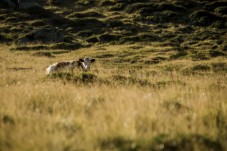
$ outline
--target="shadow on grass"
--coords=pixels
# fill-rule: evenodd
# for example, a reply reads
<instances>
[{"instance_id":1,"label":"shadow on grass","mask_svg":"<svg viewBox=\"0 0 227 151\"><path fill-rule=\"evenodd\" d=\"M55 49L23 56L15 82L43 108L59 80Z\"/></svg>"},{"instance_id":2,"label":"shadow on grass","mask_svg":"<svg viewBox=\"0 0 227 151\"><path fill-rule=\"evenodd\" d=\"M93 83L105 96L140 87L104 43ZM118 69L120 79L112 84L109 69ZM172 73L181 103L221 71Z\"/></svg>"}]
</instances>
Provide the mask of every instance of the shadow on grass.
<instances>
[{"instance_id":1,"label":"shadow on grass","mask_svg":"<svg viewBox=\"0 0 227 151\"><path fill-rule=\"evenodd\" d=\"M71 82L79 84L86 84L93 83L97 81L97 76L91 73L86 73L76 74L64 72L57 72L59 73L54 73L50 75L48 75L48 78L53 79L59 79L67 82Z\"/></svg>"},{"instance_id":2,"label":"shadow on grass","mask_svg":"<svg viewBox=\"0 0 227 151\"><path fill-rule=\"evenodd\" d=\"M176 85L185 85L185 83L180 81L159 81L155 83L153 83L146 79L140 79L137 77L128 77L120 75L113 75L112 78L113 83L119 84L122 85L130 85L128 86L132 85L144 87L149 87L157 89L166 87L167 86L174 85L178 84Z\"/></svg>"},{"instance_id":3,"label":"shadow on grass","mask_svg":"<svg viewBox=\"0 0 227 151\"><path fill-rule=\"evenodd\" d=\"M110 150L129 151L138 151L142 150L157 151L183 151L181 150L188 151L202 150L211 151L223 151L223 148L220 142L211 139L205 136L194 134L196 135L183 136L185 135L180 135L174 138L170 139L168 135L162 134L160 134L148 140L133 140L122 137L117 137L109 138L100 141L100 147L103 149L107 150L112 149Z\"/></svg>"},{"instance_id":4,"label":"shadow on grass","mask_svg":"<svg viewBox=\"0 0 227 151\"><path fill-rule=\"evenodd\" d=\"M93 73L85 72L77 74L66 72L57 72L59 73L54 73L48 76L47 78L50 79L62 80L64 82L78 84L91 84L106 85L110 85L115 86L113 85L131 86L135 86L142 87L146 88L146 87L158 89L173 85L185 85L185 83L181 81L160 81L153 83L151 82L147 79L140 79L137 77L129 76L117 75L113 75L110 77L105 77L101 78L94 74Z\"/></svg>"},{"instance_id":5,"label":"shadow on grass","mask_svg":"<svg viewBox=\"0 0 227 151\"><path fill-rule=\"evenodd\" d=\"M58 49L63 50L77 50L77 49L85 47L85 46L82 45L78 43L71 43L61 42L59 43L47 45L35 45L29 46L31 45L16 46L16 47L11 49L11 50L22 51L30 51L45 50L57 49L60 50Z\"/></svg>"}]
</instances>

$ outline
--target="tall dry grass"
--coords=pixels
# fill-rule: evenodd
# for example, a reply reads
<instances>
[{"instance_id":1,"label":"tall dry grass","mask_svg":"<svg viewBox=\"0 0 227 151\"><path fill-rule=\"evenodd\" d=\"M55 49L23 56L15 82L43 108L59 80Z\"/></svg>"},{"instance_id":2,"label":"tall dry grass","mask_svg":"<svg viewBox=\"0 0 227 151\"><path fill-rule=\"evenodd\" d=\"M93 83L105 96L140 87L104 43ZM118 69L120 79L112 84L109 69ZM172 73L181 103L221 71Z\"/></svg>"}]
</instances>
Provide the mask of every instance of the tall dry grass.
<instances>
[{"instance_id":1,"label":"tall dry grass","mask_svg":"<svg viewBox=\"0 0 227 151\"><path fill-rule=\"evenodd\" d=\"M76 83L71 80L68 81L60 78L52 78L45 75L45 67L51 63L69 58L87 55L92 56L102 54L93 48L87 48L84 50L67 54L60 54L55 58L35 57L31 55L34 52L13 52L7 51L8 47L4 46L1 48L0 75L0 151L23 151L27 150L42 151L104 150L218 150L227 150L227 131L226 133L227 124L226 120L227 114L227 80L225 72L204 72L196 74L190 74L174 70L168 71L164 70L166 66L176 66L180 64L184 68L192 66L195 63L188 60L167 62L159 65L147 65L143 68L139 69L133 65L126 63L113 63L111 59L98 59L96 64L92 68L91 74L96 75L97 79L91 83ZM112 49L119 52L123 48L118 46L105 48L109 51ZM120 76L120 79L113 78L113 76ZM217 62L217 60L209 60L212 62ZM141 80L143 84L138 84Z\"/></svg>"}]
</instances>

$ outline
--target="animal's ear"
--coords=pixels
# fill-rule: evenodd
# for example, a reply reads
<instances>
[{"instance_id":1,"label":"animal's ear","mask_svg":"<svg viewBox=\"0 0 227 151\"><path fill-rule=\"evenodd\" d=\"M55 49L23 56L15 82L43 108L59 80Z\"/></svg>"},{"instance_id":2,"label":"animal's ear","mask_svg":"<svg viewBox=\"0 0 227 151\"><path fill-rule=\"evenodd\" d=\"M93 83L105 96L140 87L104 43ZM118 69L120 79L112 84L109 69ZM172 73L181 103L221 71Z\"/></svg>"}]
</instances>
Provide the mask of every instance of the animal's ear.
<instances>
[{"instance_id":1,"label":"animal's ear","mask_svg":"<svg viewBox=\"0 0 227 151\"><path fill-rule=\"evenodd\" d=\"M84 60L83 59L79 59L80 62L84 62Z\"/></svg>"},{"instance_id":2,"label":"animal's ear","mask_svg":"<svg viewBox=\"0 0 227 151\"><path fill-rule=\"evenodd\" d=\"M95 62L95 59L91 59L91 62Z\"/></svg>"}]
</instances>

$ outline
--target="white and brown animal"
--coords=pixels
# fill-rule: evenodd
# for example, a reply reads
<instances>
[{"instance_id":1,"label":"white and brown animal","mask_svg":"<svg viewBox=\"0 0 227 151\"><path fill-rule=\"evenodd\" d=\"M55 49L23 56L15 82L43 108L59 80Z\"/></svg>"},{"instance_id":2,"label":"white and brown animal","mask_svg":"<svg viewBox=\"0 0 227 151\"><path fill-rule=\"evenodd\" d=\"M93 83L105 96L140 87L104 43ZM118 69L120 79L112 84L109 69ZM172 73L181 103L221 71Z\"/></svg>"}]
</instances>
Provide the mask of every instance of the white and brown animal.
<instances>
[{"instance_id":1,"label":"white and brown animal","mask_svg":"<svg viewBox=\"0 0 227 151\"><path fill-rule=\"evenodd\" d=\"M62 69L70 69L72 72L74 68L78 68L78 69L80 68L85 71L89 71L90 69L90 67L91 63L95 62L95 59L90 59L92 58L85 57L85 58L77 60L71 61L67 61L55 63L51 65L48 68L47 66L46 73L49 74L50 74L54 72L58 71Z\"/></svg>"}]
</instances>

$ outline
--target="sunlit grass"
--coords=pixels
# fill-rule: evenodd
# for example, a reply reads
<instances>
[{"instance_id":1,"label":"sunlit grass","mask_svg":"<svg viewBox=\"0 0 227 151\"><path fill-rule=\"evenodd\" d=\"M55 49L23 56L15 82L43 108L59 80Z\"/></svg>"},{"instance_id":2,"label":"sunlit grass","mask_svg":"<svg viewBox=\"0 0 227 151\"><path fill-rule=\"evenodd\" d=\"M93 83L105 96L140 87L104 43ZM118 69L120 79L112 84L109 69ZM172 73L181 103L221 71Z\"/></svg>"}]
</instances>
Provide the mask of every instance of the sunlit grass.
<instances>
[{"instance_id":1,"label":"sunlit grass","mask_svg":"<svg viewBox=\"0 0 227 151\"><path fill-rule=\"evenodd\" d=\"M40 57L31 56L34 52L29 52L9 51L8 46L2 46L0 52L0 98L0 151L49 150L143 150L218 150L227 150L226 139L227 96L226 59L222 58L195 62L189 60L168 60L155 64L144 64L143 59L137 63L130 63L124 60L123 54L132 52L132 46L127 45L117 46L104 46L85 48L67 53L59 54L54 54L56 58ZM97 57L104 53L108 54L111 53L115 55L108 58L96 58L96 62L89 73L85 73L78 71L68 75L69 79L60 77L61 73L51 76L45 76L45 68L49 65L59 61L76 59L85 56ZM84 74L89 74L97 77L85 83L82 78ZM134 51L142 53L147 53L147 46ZM210 70L202 70L197 65L205 65L210 66ZM220 67L215 72L213 64L216 64ZM148 46L152 49L161 49L153 46ZM123 58L122 62L117 61Z\"/></svg>"}]
</instances>

